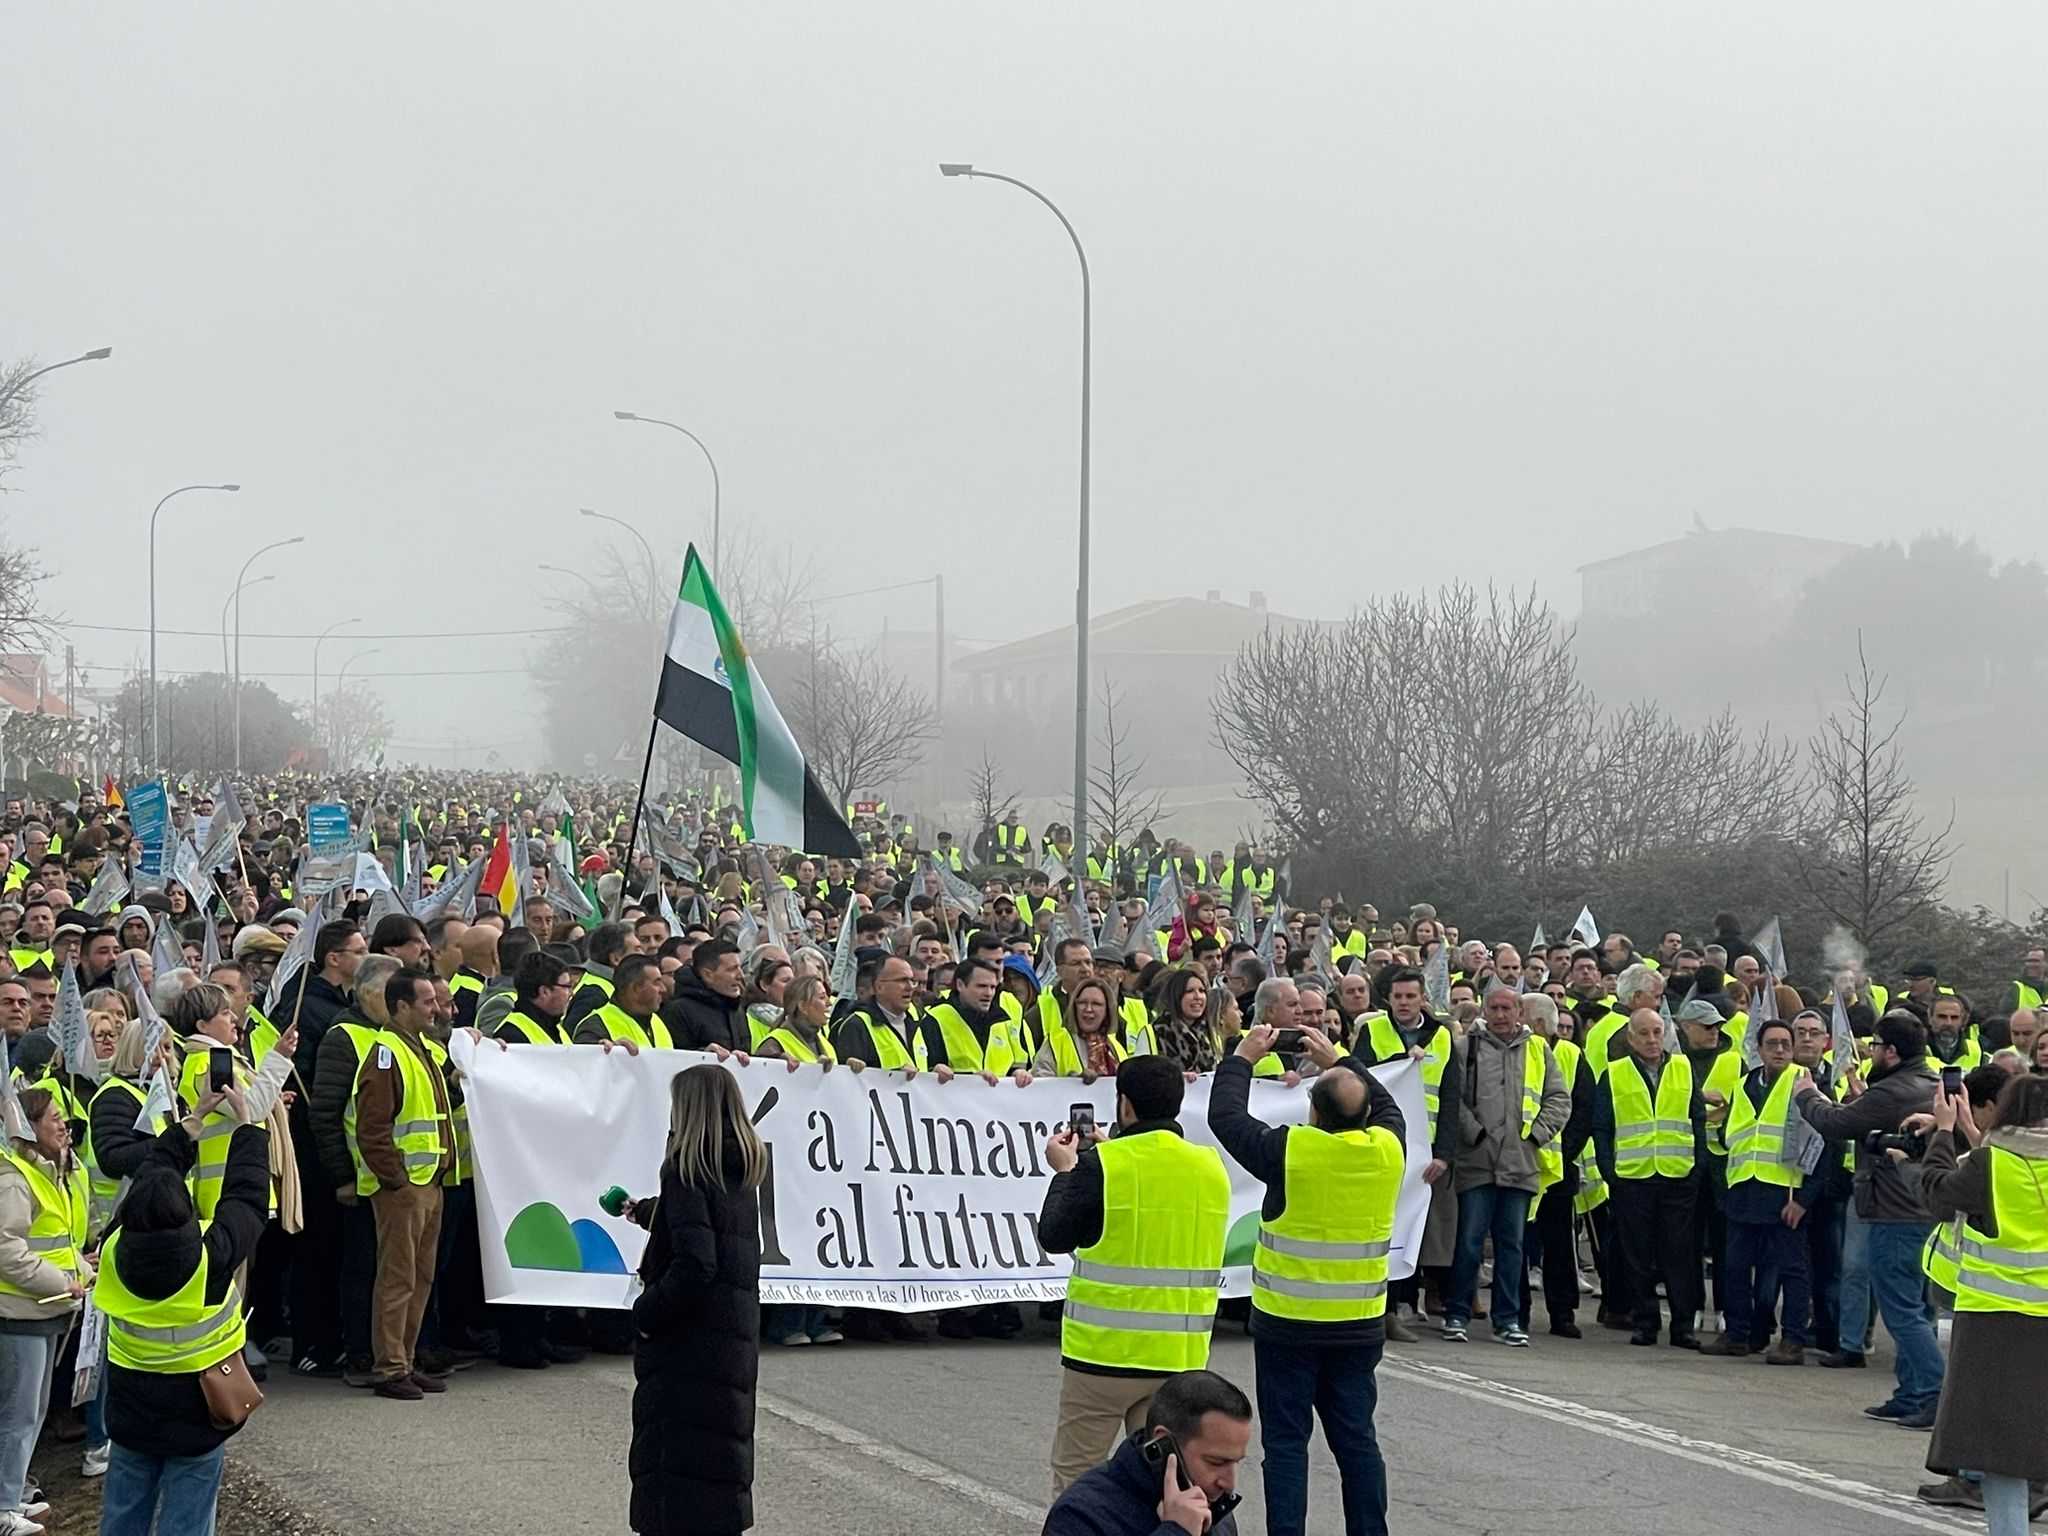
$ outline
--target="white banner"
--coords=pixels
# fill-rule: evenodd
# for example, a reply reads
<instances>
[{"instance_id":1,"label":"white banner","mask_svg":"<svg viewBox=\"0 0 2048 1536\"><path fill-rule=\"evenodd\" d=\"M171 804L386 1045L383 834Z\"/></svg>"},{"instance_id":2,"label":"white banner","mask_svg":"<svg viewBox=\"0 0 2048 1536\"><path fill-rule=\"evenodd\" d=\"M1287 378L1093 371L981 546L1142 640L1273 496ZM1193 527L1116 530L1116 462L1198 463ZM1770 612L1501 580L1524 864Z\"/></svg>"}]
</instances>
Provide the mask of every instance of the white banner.
<instances>
[{"instance_id":1,"label":"white banner","mask_svg":"<svg viewBox=\"0 0 2048 1536\"><path fill-rule=\"evenodd\" d=\"M1039 1079L1030 1084L865 1071L757 1061L735 1071L751 1116L772 1154L772 1177L762 1191L762 1300L914 1311L1001 1301L1061 1300L1070 1259L1042 1250L1035 1233L1047 1183L1042 1147L1073 1105L1087 1102L1104 1128L1115 1124L1114 1080ZM621 1308L637 1293L642 1231L600 1209L599 1198L614 1185L639 1198L657 1194L673 1075L711 1058L690 1052L607 1053L592 1047L474 1045L458 1032L452 1050L463 1072L474 1151L486 1292L491 1301L553 1306ZM1429 1158L1419 1075L1406 1060L1374 1069L1407 1118L1408 1161L1396 1219L1390 1276L1412 1274L1429 1203L1420 1175ZM1263 1188L1224 1154L1233 1182L1225 1292L1245 1296ZM1304 1121L1309 1089L1256 1080L1250 1109L1270 1125ZM1210 1078L1188 1086L1179 1124L1192 1142L1215 1145L1206 1121Z\"/></svg>"}]
</instances>

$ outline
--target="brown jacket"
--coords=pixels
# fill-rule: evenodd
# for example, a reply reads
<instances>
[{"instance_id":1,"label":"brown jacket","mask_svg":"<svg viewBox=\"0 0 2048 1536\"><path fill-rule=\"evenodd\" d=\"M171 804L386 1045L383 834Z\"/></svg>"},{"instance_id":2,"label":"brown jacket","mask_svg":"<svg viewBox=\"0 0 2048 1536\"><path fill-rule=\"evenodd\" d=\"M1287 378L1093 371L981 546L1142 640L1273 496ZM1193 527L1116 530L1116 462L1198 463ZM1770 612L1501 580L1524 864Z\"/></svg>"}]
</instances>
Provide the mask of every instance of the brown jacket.
<instances>
[{"instance_id":1,"label":"brown jacket","mask_svg":"<svg viewBox=\"0 0 2048 1536\"><path fill-rule=\"evenodd\" d=\"M362 1159L384 1189L397 1189L408 1183L402 1157L393 1140L393 1124L403 1099L403 1082L397 1060L386 1062L383 1049L386 1043L381 1037L369 1047L368 1058L362 1065L357 1086L357 1140ZM395 1027L389 1032L401 1039L425 1066L434 1088L437 1113L442 1122L442 1158L440 1171L433 1182L439 1183L453 1165L454 1143L448 1088L442 1074L417 1036L407 1036Z\"/></svg>"}]
</instances>

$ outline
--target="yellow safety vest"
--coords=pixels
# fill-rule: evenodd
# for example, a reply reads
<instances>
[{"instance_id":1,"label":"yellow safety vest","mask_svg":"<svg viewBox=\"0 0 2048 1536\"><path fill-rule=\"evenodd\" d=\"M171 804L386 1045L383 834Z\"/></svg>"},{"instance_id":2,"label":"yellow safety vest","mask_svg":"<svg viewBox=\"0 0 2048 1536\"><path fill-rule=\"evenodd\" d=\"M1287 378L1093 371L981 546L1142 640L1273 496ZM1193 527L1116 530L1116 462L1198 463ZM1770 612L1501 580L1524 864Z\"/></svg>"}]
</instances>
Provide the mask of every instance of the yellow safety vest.
<instances>
[{"instance_id":1,"label":"yellow safety vest","mask_svg":"<svg viewBox=\"0 0 2048 1536\"><path fill-rule=\"evenodd\" d=\"M231 1282L221 1302L210 1306L204 1298L211 1263L203 1247L194 1274L174 1295L160 1300L146 1300L135 1295L122 1283L116 1258L123 1234L117 1229L104 1245L94 1288L94 1301L108 1317L108 1359L127 1369L162 1374L187 1374L204 1370L240 1352L247 1338L240 1296Z\"/></svg>"},{"instance_id":2,"label":"yellow safety vest","mask_svg":"<svg viewBox=\"0 0 2048 1536\"><path fill-rule=\"evenodd\" d=\"M29 1252L74 1278L81 1269L80 1251L86 1243L91 1196L85 1168L75 1163L69 1174L55 1179L31 1158L16 1152L11 1145L0 1139L0 1158L20 1171L29 1188L33 1209L26 1237ZM0 1294L30 1298L32 1293L0 1279Z\"/></svg>"},{"instance_id":3,"label":"yellow safety vest","mask_svg":"<svg viewBox=\"0 0 2048 1536\"><path fill-rule=\"evenodd\" d=\"M354 1043L358 1060L356 1071L343 1107L342 1122L346 1146L357 1174L359 1191L365 1168L358 1150L356 1088L371 1045L380 1032L373 1026L343 1020L331 1027L340 1030Z\"/></svg>"},{"instance_id":4,"label":"yellow safety vest","mask_svg":"<svg viewBox=\"0 0 2048 1536\"><path fill-rule=\"evenodd\" d=\"M2021 977L2015 980L2015 1007L2039 1011L2048 1000L2048 982L2044 982L2043 988L2037 988Z\"/></svg>"},{"instance_id":5,"label":"yellow safety vest","mask_svg":"<svg viewBox=\"0 0 2048 1536\"><path fill-rule=\"evenodd\" d=\"M786 1026L778 1026L768 1032L766 1039L777 1043L786 1057L802 1064L816 1064L822 1060L836 1063L837 1059L828 1040L821 1032L815 1046L806 1044L794 1030Z\"/></svg>"},{"instance_id":6,"label":"yellow safety vest","mask_svg":"<svg viewBox=\"0 0 2048 1536\"><path fill-rule=\"evenodd\" d=\"M1953 1219L1934 1228L1922 1250L1922 1270L1929 1280L1953 1297L1957 1288L1960 1265L1958 1246L1964 1238L1965 1217L1958 1215Z\"/></svg>"},{"instance_id":7,"label":"yellow safety vest","mask_svg":"<svg viewBox=\"0 0 2048 1536\"><path fill-rule=\"evenodd\" d=\"M196 1162L191 1177L192 1200L202 1225L211 1221L218 1204L233 1134L241 1124L225 1104L206 1116L198 1138ZM180 1070L179 1091L186 1104L196 1105L208 1090L211 1050L216 1047L211 1043L203 1049L188 1050ZM253 1077L238 1052L234 1059L235 1086L246 1092ZM275 1210L275 1189L273 1183L270 1206ZM193 1035L192 1040L209 1038Z\"/></svg>"},{"instance_id":8,"label":"yellow safety vest","mask_svg":"<svg viewBox=\"0 0 2048 1536\"><path fill-rule=\"evenodd\" d=\"M1694 1167L1694 1142L1690 1110L1693 1082L1690 1062L1681 1054L1666 1057L1653 1105L1648 1083L1630 1055L1617 1057L1610 1064L1608 1076L1615 1121L1615 1163L1617 1178L1644 1179L1654 1176L1685 1177Z\"/></svg>"},{"instance_id":9,"label":"yellow safety vest","mask_svg":"<svg viewBox=\"0 0 2048 1536\"><path fill-rule=\"evenodd\" d=\"M466 1100L457 1104L451 1084L449 1090L454 1148L454 1156L451 1168L442 1181L445 1187L458 1187L472 1179L472 1150ZM445 1077L449 1053L437 1038L422 1036L422 1042L436 1066L442 1069Z\"/></svg>"},{"instance_id":10,"label":"yellow safety vest","mask_svg":"<svg viewBox=\"0 0 2048 1536\"><path fill-rule=\"evenodd\" d=\"M1104 1215L1101 1240L1075 1252L1062 1319L1062 1355L1078 1363L1171 1374L1207 1365L1229 1217L1230 1180L1216 1149L1191 1144L1169 1130L1111 1138L1095 1148L1103 1173Z\"/></svg>"},{"instance_id":11,"label":"yellow safety vest","mask_svg":"<svg viewBox=\"0 0 2048 1536\"><path fill-rule=\"evenodd\" d=\"M1084 1075L1079 1044L1063 1023L1048 1020L1047 1041L1053 1052L1056 1075L1064 1077L1079 1077ZM1131 1054L1113 1034L1106 1034L1104 1038L1114 1062L1120 1063Z\"/></svg>"},{"instance_id":12,"label":"yellow safety vest","mask_svg":"<svg viewBox=\"0 0 2048 1536\"><path fill-rule=\"evenodd\" d=\"M518 1031L526 1043L538 1045L552 1045L568 1043L562 1037L559 1025L551 1027L542 1023L530 1015L515 1009L502 1022L510 1025Z\"/></svg>"},{"instance_id":13,"label":"yellow safety vest","mask_svg":"<svg viewBox=\"0 0 2048 1536\"><path fill-rule=\"evenodd\" d=\"M608 1002L596 1010L593 1016L603 1025L610 1038L615 1041L630 1041L645 1049L674 1049L672 1037L664 1021L657 1015L651 1015L645 1028L615 1003Z\"/></svg>"},{"instance_id":14,"label":"yellow safety vest","mask_svg":"<svg viewBox=\"0 0 2048 1536\"><path fill-rule=\"evenodd\" d=\"M281 1037L282 1032L253 1006L248 1011L245 1032L245 1036L253 1063L260 1066Z\"/></svg>"},{"instance_id":15,"label":"yellow safety vest","mask_svg":"<svg viewBox=\"0 0 2048 1536\"><path fill-rule=\"evenodd\" d=\"M91 1219L94 1230L104 1230L118 1200L121 1180L106 1175L100 1168L93 1148L90 1124L91 1113L89 1107L87 1119L88 1131L80 1156L86 1166L90 1193ZM92 1105L96 1106L99 1098L110 1092L118 1092L132 1098L138 1110L147 1102L147 1091L139 1085L119 1077L112 1077L93 1096ZM151 1117L151 1134L160 1134L168 1123L168 1116L161 1110Z\"/></svg>"},{"instance_id":16,"label":"yellow safety vest","mask_svg":"<svg viewBox=\"0 0 2048 1536\"><path fill-rule=\"evenodd\" d=\"M1607 1073L1614 1038L1626 1028L1628 1017L1626 1012L1616 1011L1596 1021L1587 1032L1582 1048L1588 1065L1594 1072L1596 1081Z\"/></svg>"},{"instance_id":17,"label":"yellow safety vest","mask_svg":"<svg viewBox=\"0 0 2048 1536\"><path fill-rule=\"evenodd\" d=\"M1987 1141L1968 1155L1991 1158L1990 1193L1999 1233L1995 1238L1985 1235L1964 1216L1955 1244L1957 1263L1954 1287L1957 1312L2009 1312L2048 1318L2048 1197L2035 1161Z\"/></svg>"},{"instance_id":18,"label":"yellow safety vest","mask_svg":"<svg viewBox=\"0 0 2048 1536\"><path fill-rule=\"evenodd\" d=\"M1796 1111L1792 1102L1792 1084L1797 1072L1787 1067L1773 1084L1760 1111L1751 1103L1745 1080L1739 1080L1729 1099L1728 1115L1719 1133L1728 1157L1727 1182L1730 1187L1748 1179L1794 1189L1803 1181L1803 1169L1783 1161L1786 1145L1786 1131Z\"/></svg>"},{"instance_id":19,"label":"yellow safety vest","mask_svg":"<svg viewBox=\"0 0 2048 1536\"><path fill-rule=\"evenodd\" d=\"M1282 1078L1286 1070L1279 1056L1271 1051L1260 1057L1252 1066L1253 1077ZM1211 1040L1219 1061L1225 1056L1234 1052L1236 1037L1226 1043L1219 1030L1211 1030Z\"/></svg>"},{"instance_id":20,"label":"yellow safety vest","mask_svg":"<svg viewBox=\"0 0 2048 1536\"><path fill-rule=\"evenodd\" d=\"M1574 1213L1584 1214L1607 1202L1609 1191L1600 1169L1590 1136L1578 1152L1576 1162L1581 1185L1574 1197ZM1552 1044L1553 1054L1558 1063L1568 1095L1574 1092L1578 1073L1583 1061L1583 1051L1572 1041L1557 1041ZM1562 1172L1561 1135L1558 1143L1549 1149L1558 1162L1560 1177Z\"/></svg>"},{"instance_id":21,"label":"yellow safety vest","mask_svg":"<svg viewBox=\"0 0 2048 1536\"><path fill-rule=\"evenodd\" d=\"M1345 1322L1383 1316L1395 1205L1403 1171L1403 1142L1384 1126L1333 1133L1297 1124L1288 1128L1285 1152L1286 1204L1279 1218L1261 1221L1253 1257L1252 1302L1255 1309L1274 1317L1309 1322Z\"/></svg>"},{"instance_id":22,"label":"yellow safety vest","mask_svg":"<svg viewBox=\"0 0 2048 1536\"><path fill-rule=\"evenodd\" d=\"M1420 1063L1428 1127L1428 1139L1434 1140L1439 1115L1441 1083L1453 1044L1451 1032L1447 1026L1440 1026L1423 1047L1425 1054ZM1368 1038L1376 1058L1383 1061L1405 1058L1409 1048L1404 1042L1398 1027L1386 1013L1373 1013L1364 1017Z\"/></svg>"},{"instance_id":23,"label":"yellow safety vest","mask_svg":"<svg viewBox=\"0 0 2048 1536\"><path fill-rule=\"evenodd\" d=\"M1027 829L1021 825L1011 826L1005 823L998 823L995 828L998 847L1006 855L1021 854L1030 847L1030 835Z\"/></svg>"},{"instance_id":24,"label":"yellow safety vest","mask_svg":"<svg viewBox=\"0 0 2048 1536\"><path fill-rule=\"evenodd\" d=\"M1158 1054L1155 1029L1141 998L1128 997L1121 1000L1120 1011L1123 1028L1123 1039L1130 1055Z\"/></svg>"},{"instance_id":25,"label":"yellow safety vest","mask_svg":"<svg viewBox=\"0 0 2048 1536\"><path fill-rule=\"evenodd\" d=\"M957 1007L948 1001L928 1010L927 1017L938 1025L948 1064L954 1072L986 1072L1002 1076L1030 1063L1020 1055L1010 1021L999 1016L990 1026L987 1044L983 1046ZM918 1040L918 1064L921 1069L927 1066L927 1053L921 1033Z\"/></svg>"},{"instance_id":26,"label":"yellow safety vest","mask_svg":"<svg viewBox=\"0 0 2048 1536\"><path fill-rule=\"evenodd\" d=\"M884 1059L865 1064L887 1070L911 1067L914 1063L912 1051L894 1029L881 1015L878 1004L872 1013L864 1011L859 1014L859 1022L865 1026L876 1053ZM914 1014L906 1014L906 1022L911 1024L913 1042L916 1037L916 1020Z\"/></svg>"},{"instance_id":27,"label":"yellow safety vest","mask_svg":"<svg viewBox=\"0 0 2048 1536\"><path fill-rule=\"evenodd\" d=\"M408 1182L418 1187L433 1183L448 1145L443 1138L444 1121L428 1066L397 1033L388 1030L373 1032L366 1043L357 1035L360 1055L357 1077L358 1092L362 1074L372 1061L371 1047L389 1049L399 1070L402 1096L394 1114L392 1134ZM354 1093L344 1125L356 1163L358 1195L374 1196L382 1186L362 1158L355 1136Z\"/></svg>"}]
</instances>

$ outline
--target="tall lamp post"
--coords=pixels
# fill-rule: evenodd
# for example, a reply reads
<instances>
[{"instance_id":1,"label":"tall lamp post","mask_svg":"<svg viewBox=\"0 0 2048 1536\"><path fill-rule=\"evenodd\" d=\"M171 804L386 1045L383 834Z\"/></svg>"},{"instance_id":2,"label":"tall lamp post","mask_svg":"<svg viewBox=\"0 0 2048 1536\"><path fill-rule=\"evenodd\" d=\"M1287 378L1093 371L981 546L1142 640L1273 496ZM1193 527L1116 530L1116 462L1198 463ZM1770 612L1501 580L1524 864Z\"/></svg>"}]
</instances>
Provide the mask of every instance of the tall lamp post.
<instances>
[{"instance_id":1,"label":"tall lamp post","mask_svg":"<svg viewBox=\"0 0 2048 1536\"><path fill-rule=\"evenodd\" d=\"M232 667L233 697L233 765L238 772L241 767L241 678L239 662L240 616L240 593L244 587L259 583L246 579L249 568L261 556L274 550L305 542L302 535L260 547L246 560L241 570L233 597L234 617L234 641Z\"/></svg>"},{"instance_id":2,"label":"tall lamp post","mask_svg":"<svg viewBox=\"0 0 2048 1536\"><path fill-rule=\"evenodd\" d=\"M231 667L229 642L229 617L231 608L237 611L237 621L235 627L237 640L239 636L238 612L240 595L243 590L275 579L274 575L267 574L251 578L243 577L224 600L220 622L220 630L223 653L223 675L232 685L238 682L235 669Z\"/></svg>"},{"instance_id":3,"label":"tall lamp post","mask_svg":"<svg viewBox=\"0 0 2048 1536\"><path fill-rule=\"evenodd\" d=\"M337 621L331 624L316 637L313 651L311 739L317 745L319 741L319 661L320 647L328 637L340 628L360 623L361 619L357 617Z\"/></svg>"},{"instance_id":4,"label":"tall lamp post","mask_svg":"<svg viewBox=\"0 0 2048 1536\"><path fill-rule=\"evenodd\" d=\"M1047 196L1023 180L960 163L942 163L939 168L944 176L987 179L1012 185L1034 197L1057 217L1072 242L1079 262L1082 285L1078 558L1076 613L1076 706L1073 835L1080 859L1086 860L1088 847L1086 831L1088 785L1089 647L1091 371L1092 296L1088 262L1077 232L1062 210Z\"/></svg>"},{"instance_id":5,"label":"tall lamp post","mask_svg":"<svg viewBox=\"0 0 2048 1536\"><path fill-rule=\"evenodd\" d=\"M561 576L572 577L584 583L594 597L601 595L596 583L589 577L583 573L560 566L542 563L535 566L538 570Z\"/></svg>"},{"instance_id":6,"label":"tall lamp post","mask_svg":"<svg viewBox=\"0 0 2048 1536\"><path fill-rule=\"evenodd\" d=\"M0 393L0 405L10 400L36 380L60 369L88 361L103 360L111 356L112 347L104 347L91 350L81 355L33 370L14 382L4 393Z\"/></svg>"},{"instance_id":7,"label":"tall lamp post","mask_svg":"<svg viewBox=\"0 0 2048 1536\"><path fill-rule=\"evenodd\" d=\"M169 500L191 491L238 492L241 488L238 483L184 485L165 495L155 506L150 517L148 572L149 598L150 681L149 737L145 761L152 770L158 766L159 722L157 650L156 569L156 530L158 516Z\"/></svg>"},{"instance_id":8,"label":"tall lamp post","mask_svg":"<svg viewBox=\"0 0 2048 1536\"><path fill-rule=\"evenodd\" d=\"M648 580L650 605L658 606L660 589L658 575L658 564L648 541L634 525L623 518L582 507L579 514L586 517L609 522L626 529L639 543L645 558Z\"/></svg>"},{"instance_id":9,"label":"tall lamp post","mask_svg":"<svg viewBox=\"0 0 2048 1536\"><path fill-rule=\"evenodd\" d=\"M708 447L697 434L675 422L663 419L646 417L630 411L613 411L615 419L663 426L682 434L695 443L703 454L710 469L714 488L714 516L712 557L710 563L711 574L715 582L719 574L722 518L721 504L722 496L719 472L715 460Z\"/></svg>"}]
</instances>

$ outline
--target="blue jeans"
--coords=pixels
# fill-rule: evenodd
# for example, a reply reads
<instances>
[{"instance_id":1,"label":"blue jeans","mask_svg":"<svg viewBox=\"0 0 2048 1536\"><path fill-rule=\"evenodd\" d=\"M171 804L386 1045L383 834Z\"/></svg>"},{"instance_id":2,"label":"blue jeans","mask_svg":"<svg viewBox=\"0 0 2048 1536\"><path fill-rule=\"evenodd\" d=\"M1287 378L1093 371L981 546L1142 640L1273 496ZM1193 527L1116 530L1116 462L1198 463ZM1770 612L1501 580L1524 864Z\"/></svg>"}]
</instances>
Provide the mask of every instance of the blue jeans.
<instances>
[{"instance_id":1,"label":"blue jeans","mask_svg":"<svg viewBox=\"0 0 2048 1536\"><path fill-rule=\"evenodd\" d=\"M1444 1299L1446 1322L1464 1323L1470 1321L1486 1239L1491 1235L1494 1265L1490 1314L1495 1333L1519 1327L1520 1295L1523 1273L1523 1245L1532 1197L1530 1192L1483 1184L1459 1193L1457 1244L1449 1288Z\"/></svg>"},{"instance_id":2,"label":"blue jeans","mask_svg":"<svg viewBox=\"0 0 2048 1536\"><path fill-rule=\"evenodd\" d=\"M1860 1350L1868 1313L1861 1295L1873 1297L1895 1348L1897 1385L1890 1404L1910 1412L1933 1408L1939 1398L1945 1366L1937 1341L1921 1265L1921 1253L1933 1224L1926 1222L1864 1220L1851 1209L1847 1222L1841 1327L1842 1347ZM1864 1278L1864 1286L1854 1286L1859 1270Z\"/></svg>"},{"instance_id":3,"label":"blue jeans","mask_svg":"<svg viewBox=\"0 0 2048 1536\"><path fill-rule=\"evenodd\" d=\"M1313 1415L1321 1417L1324 1435L1340 1471L1346 1536L1386 1536L1387 1487L1384 1461L1377 1442L1374 1420L1378 1394L1375 1373L1382 1351L1381 1343L1331 1346L1299 1345L1254 1336L1256 1391L1264 1455L1262 1468L1268 1536L1303 1536L1306 1526L1308 1482L1307 1449Z\"/></svg>"},{"instance_id":4,"label":"blue jeans","mask_svg":"<svg viewBox=\"0 0 2048 1536\"><path fill-rule=\"evenodd\" d=\"M51 1381L63 1334L0 1333L0 1511L17 1511L23 1508L29 1461L47 1411Z\"/></svg>"},{"instance_id":5,"label":"blue jeans","mask_svg":"<svg viewBox=\"0 0 2048 1536\"><path fill-rule=\"evenodd\" d=\"M1805 1345L1810 1296L1807 1262L1807 1235L1778 1221L1767 1224L1731 1219L1726 1225L1726 1269L1724 1331L1759 1352L1770 1346L1780 1286L1784 1292L1783 1331L1787 1342Z\"/></svg>"},{"instance_id":6,"label":"blue jeans","mask_svg":"<svg viewBox=\"0 0 2048 1536\"><path fill-rule=\"evenodd\" d=\"M824 1307L798 1304L769 1305L763 1309L764 1335L769 1342L779 1344L785 1339L797 1335L814 1336L827 1329Z\"/></svg>"},{"instance_id":7,"label":"blue jeans","mask_svg":"<svg viewBox=\"0 0 2048 1536\"><path fill-rule=\"evenodd\" d=\"M225 1445L199 1457L165 1458L146 1455L116 1443L112 1446L109 1470L105 1480L100 1536L150 1536L153 1528L168 1536L214 1536L217 1501L224 1469Z\"/></svg>"}]
</instances>

